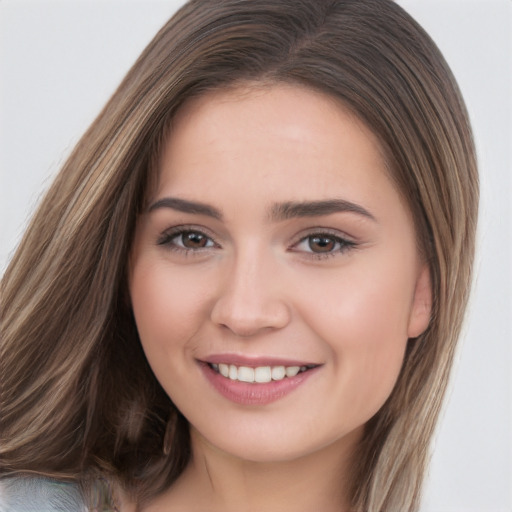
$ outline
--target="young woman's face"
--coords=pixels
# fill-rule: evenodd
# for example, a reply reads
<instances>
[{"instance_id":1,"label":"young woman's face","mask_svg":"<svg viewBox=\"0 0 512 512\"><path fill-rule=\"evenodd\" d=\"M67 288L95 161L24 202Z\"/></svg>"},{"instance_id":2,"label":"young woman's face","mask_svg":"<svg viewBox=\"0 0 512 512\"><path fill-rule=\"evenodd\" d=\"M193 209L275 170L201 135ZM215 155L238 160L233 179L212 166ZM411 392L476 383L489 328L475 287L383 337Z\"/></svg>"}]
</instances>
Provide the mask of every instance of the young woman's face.
<instances>
[{"instance_id":1,"label":"young woman's face","mask_svg":"<svg viewBox=\"0 0 512 512\"><path fill-rule=\"evenodd\" d=\"M257 461L290 460L328 447L341 449L383 405L397 380L408 338L417 336L426 328L430 313L430 288L428 270L420 263L411 216L388 176L378 142L365 126L329 97L298 87L282 85L213 93L190 102L179 112L161 158L159 187L139 221L130 264L130 292L140 340L158 381L192 425L195 439L242 459Z\"/></svg>"}]
</instances>

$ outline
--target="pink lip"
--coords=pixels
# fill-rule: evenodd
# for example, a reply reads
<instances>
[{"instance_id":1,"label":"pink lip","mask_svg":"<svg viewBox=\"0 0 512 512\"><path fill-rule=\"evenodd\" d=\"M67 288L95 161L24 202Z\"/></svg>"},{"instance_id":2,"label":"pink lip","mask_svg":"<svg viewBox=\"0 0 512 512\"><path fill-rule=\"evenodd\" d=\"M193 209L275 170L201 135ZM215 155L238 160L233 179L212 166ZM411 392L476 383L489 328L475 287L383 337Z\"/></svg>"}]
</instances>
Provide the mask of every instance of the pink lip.
<instances>
[{"instance_id":1,"label":"pink lip","mask_svg":"<svg viewBox=\"0 0 512 512\"><path fill-rule=\"evenodd\" d=\"M280 399L286 396L308 380L320 367L316 367L300 373L293 377L287 377L278 381L273 381L266 383L249 383L232 380L223 376L214 370L206 362L199 362L201 370L209 382L222 396L235 403L245 405L264 405ZM265 359L265 364L259 363L250 365L245 361L239 365L252 366L264 366L269 365L269 359ZM293 364L283 364L283 366L301 366L295 363ZM225 358L221 362L227 362ZM228 364L237 364L233 362ZM276 363L280 365L283 363Z\"/></svg>"}]
</instances>

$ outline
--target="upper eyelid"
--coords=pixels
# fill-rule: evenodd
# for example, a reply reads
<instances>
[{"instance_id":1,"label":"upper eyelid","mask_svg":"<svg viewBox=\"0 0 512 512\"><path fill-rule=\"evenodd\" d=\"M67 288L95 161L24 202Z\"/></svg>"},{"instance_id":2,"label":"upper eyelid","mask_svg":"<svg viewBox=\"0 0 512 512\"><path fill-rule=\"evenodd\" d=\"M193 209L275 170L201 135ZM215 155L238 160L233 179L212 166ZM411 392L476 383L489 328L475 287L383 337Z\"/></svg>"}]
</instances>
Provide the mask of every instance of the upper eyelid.
<instances>
[{"instance_id":1,"label":"upper eyelid","mask_svg":"<svg viewBox=\"0 0 512 512\"><path fill-rule=\"evenodd\" d=\"M185 232L197 232L207 236L213 240L217 237L206 227L189 224L183 224L181 225L173 226L165 229L162 231L162 235L169 234L179 234Z\"/></svg>"},{"instance_id":2,"label":"upper eyelid","mask_svg":"<svg viewBox=\"0 0 512 512\"><path fill-rule=\"evenodd\" d=\"M354 237L342 231L336 229L330 228L315 227L304 230L295 236L293 239L292 246L304 240L305 239L315 235L327 235L345 242L355 244L357 242Z\"/></svg>"}]
</instances>

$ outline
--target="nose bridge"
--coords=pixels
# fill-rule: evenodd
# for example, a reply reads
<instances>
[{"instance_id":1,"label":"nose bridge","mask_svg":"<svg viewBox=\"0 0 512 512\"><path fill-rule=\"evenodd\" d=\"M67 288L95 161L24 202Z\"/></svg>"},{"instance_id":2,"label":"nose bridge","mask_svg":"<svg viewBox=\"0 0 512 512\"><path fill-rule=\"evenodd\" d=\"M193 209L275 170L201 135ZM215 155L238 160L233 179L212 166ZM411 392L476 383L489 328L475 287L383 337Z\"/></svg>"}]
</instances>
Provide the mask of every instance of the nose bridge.
<instances>
[{"instance_id":1,"label":"nose bridge","mask_svg":"<svg viewBox=\"0 0 512 512\"><path fill-rule=\"evenodd\" d=\"M250 336L259 332L263 329L275 329L284 327L289 321L290 311L285 299L283 283L280 283L278 265L269 248L263 249L258 247L254 244L248 244L236 251L230 266L226 270L222 286L212 312L212 320L216 323L225 327L240 336Z\"/></svg>"}]
</instances>

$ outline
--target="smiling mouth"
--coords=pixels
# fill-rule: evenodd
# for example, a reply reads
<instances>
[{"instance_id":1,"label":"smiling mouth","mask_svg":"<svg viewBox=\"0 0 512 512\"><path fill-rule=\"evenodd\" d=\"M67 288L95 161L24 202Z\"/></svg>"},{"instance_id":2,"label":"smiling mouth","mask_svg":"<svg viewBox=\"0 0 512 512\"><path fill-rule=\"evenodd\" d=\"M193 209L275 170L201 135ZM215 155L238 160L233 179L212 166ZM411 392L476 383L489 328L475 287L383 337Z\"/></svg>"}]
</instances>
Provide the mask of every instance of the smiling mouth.
<instances>
[{"instance_id":1,"label":"smiling mouth","mask_svg":"<svg viewBox=\"0 0 512 512\"><path fill-rule=\"evenodd\" d=\"M290 366L284 366L280 365L274 366L261 366L257 367L239 366L233 364L219 363L207 363L210 368L227 379L241 382L257 384L258 383L268 383L274 381L281 381L285 379L294 377L316 367L318 365Z\"/></svg>"}]
</instances>

